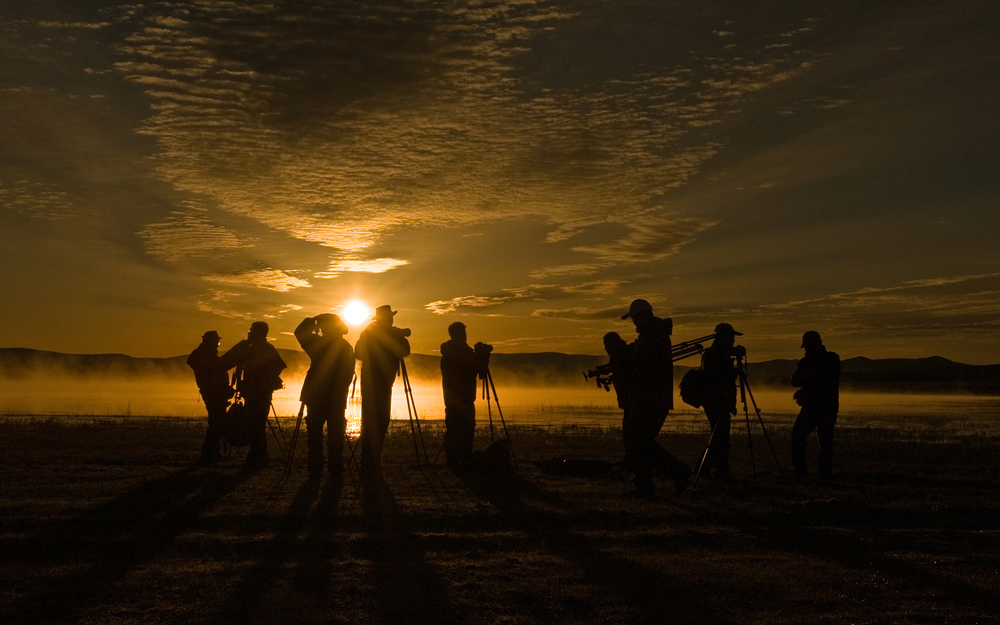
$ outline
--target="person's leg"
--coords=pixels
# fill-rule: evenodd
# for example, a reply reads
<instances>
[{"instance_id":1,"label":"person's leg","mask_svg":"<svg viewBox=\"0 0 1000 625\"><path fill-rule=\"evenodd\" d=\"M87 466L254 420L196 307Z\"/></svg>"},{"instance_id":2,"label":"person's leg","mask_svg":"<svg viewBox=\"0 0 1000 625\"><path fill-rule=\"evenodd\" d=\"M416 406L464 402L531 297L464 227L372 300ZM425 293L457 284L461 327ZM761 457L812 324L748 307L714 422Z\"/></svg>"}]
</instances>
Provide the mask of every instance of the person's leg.
<instances>
[{"instance_id":1,"label":"person's leg","mask_svg":"<svg viewBox=\"0 0 1000 625\"><path fill-rule=\"evenodd\" d=\"M343 474L343 450L346 433L347 421L344 409L335 409L327 423L327 437L328 467L331 474L336 477Z\"/></svg>"},{"instance_id":2,"label":"person's leg","mask_svg":"<svg viewBox=\"0 0 1000 625\"><path fill-rule=\"evenodd\" d=\"M305 420L307 432L307 443L308 453L307 466L311 475L318 476L322 471L324 465L323 448L323 431L327 416L320 406L311 404L306 407L307 412Z\"/></svg>"},{"instance_id":3,"label":"person's leg","mask_svg":"<svg viewBox=\"0 0 1000 625\"><path fill-rule=\"evenodd\" d=\"M267 421L269 415L271 399L270 394L259 397L246 397L246 409L248 413L248 421L250 429L250 448L246 462L248 467L252 469L259 469L268 466L268 457L266 433Z\"/></svg>"},{"instance_id":4,"label":"person's leg","mask_svg":"<svg viewBox=\"0 0 1000 625\"><path fill-rule=\"evenodd\" d=\"M727 478L730 474L730 464L729 459L731 447L731 414L727 409L719 414L717 421L716 431L712 444L714 448L717 444L717 452L715 462L716 477Z\"/></svg>"},{"instance_id":5,"label":"person's leg","mask_svg":"<svg viewBox=\"0 0 1000 625\"><path fill-rule=\"evenodd\" d=\"M799 414L793 426L791 436L791 456L793 467L793 472L796 477L804 477L808 475L806 455L806 444L807 438L816 427L815 415L810 410L802 409Z\"/></svg>"},{"instance_id":6,"label":"person's leg","mask_svg":"<svg viewBox=\"0 0 1000 625\"><path fill-rule=\"evenodd\" d=\"M221 444L228 400L223 399L205 399L206 407L208 414L208 424L199 462L208 464L221 459Z\"/></svg>"},{"instance_id":7,"label":"person's leg","mask_svg":"<svg viewBox=\"0 0 1000 625\"><path fill-rule=\"evenodd\" d=\"M832 478L834 428L838 414L834 413L831 415L823 415L819 420L817 427L817 431L819 446L818 472L821 480L829 482Z\"/></svg>"}]
</instances>

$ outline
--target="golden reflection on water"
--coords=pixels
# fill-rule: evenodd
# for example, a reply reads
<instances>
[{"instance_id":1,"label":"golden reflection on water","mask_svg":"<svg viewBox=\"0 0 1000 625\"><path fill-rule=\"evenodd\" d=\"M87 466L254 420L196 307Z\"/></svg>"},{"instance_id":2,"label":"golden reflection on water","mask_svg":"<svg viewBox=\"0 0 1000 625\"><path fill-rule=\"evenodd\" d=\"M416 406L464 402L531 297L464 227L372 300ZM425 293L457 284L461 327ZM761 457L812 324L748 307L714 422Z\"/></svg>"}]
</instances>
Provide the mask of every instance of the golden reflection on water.
<instances>
[{"instance_id":1,"label":"golden reflection on water","mask_svg":"<svg viewBox=\"0 0 1000 625\"><path fill-rule=\"evenodd\" d=\"M103 378L36 378L19 380L0 379L0 415L159 416L204 418L205 411L193 380L153 378L122 380ZM581 385L540 388L513 388L497 385L498 404L491 395L488 403L480 394L477 400L477 421L486 425L491 417L497 425L501 415L508 424L535 425L573 424L612 427L620 425L621 417L614 395L581 381ZM957 420L1000 423L1000 398L971 396L886 394L844 392L841 396L841 410L838 427L936 428L944 421ZM439 383L412 380L412 404L408 404L401 381L393 387L392 419L406 421L413 414L422 421L438 421L444 419L444 408ZM756 428L755 403L766 425L787 425L793 421L798 410L791 398L791 389L751 389L753 395L747 397L747 414ZM665 427L669 431L700 431L707 428L703 412L681 403L679 397ZM298 414L301 379L292 379L274 395L274 411L283 418L292 419ZM356 437L360 432L360 389L355 389L347 408L349 436ZM740 402L736 421L742 424L747 417Z\"/></svg>"}]
</instances>

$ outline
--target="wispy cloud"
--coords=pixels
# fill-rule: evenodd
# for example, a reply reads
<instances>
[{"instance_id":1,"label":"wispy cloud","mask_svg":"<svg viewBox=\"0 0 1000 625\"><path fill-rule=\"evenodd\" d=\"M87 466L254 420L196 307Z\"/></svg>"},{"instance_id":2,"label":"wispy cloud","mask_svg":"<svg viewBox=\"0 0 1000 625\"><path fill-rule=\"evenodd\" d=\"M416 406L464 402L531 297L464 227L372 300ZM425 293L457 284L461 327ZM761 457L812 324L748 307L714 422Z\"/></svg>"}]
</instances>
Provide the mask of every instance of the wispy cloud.
<instances>
[{"instance_id":1,"label":"wispy cloud","mask_svg":"<svg viewBox=\"0 0 1000 625\"><path fill-rule=\"evenodd\" d=\"M308 281L288 274L280 270L272 269L263 269L241 273L227 274L218 274L208 275L203 278L207 281L226 284L247 286L280 292L286 292L300 288L307 288L312 286Z\"/></svg>"}]
</instances>

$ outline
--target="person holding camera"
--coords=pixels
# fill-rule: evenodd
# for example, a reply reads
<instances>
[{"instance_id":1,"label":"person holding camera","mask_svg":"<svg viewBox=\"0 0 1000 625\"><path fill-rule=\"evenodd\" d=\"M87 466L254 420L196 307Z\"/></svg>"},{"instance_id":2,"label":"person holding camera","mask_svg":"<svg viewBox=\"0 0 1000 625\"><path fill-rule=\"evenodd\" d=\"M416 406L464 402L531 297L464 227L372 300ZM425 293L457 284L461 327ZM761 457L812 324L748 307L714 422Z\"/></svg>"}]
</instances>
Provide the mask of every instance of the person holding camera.
<instances>
[{"instance_id":1,"label":"person holding camera","mask_svg":"<svg viewBox=\"0 0 1000 625\"><path fill-rule=\"evenodd\" d=\"M634 473L635 493L636 497L651 498L655 491L652 476L653 468L671 478L677 495L686 490L692 470L657 443L656 438L669 412L673 407L673 373L671 348L672 320L656 317L648 300L636 299L630 305L629 310L621 319L632 319L638 335L631 345L632 351L629 365L630 377L630 393L628 451Z\"/></svg>"},{"instance_id":2,"label":"person holding camera","mask_svg":"<svg viewBox=\"0 0 1000 625\"><path fill-rule=\"evenodd\" d=\"M731 481L729 457L731 445L730 440L731 415L736 415L738 363L745 355L745 348L735 345L735 337L743 334L734 330L733 326L727 323L719 323L715 328L715 340L702 354L702 369L705 375L706 385L706 394L703 407L712 430L710 442L701 470L703 474L725 481Z\"/></svg>"},{"instance_id":3,"label":"person holding camera","mask_svg":"<svg viewBox=\"0 0 1000 625\"><path fill-rule=\"evenodd\" d=\"M628 454L631 429L630 408L630 388L629 369L631 357L631 348L625 340L616 332L608 332L603 337L602 341L609 360L607 364L598 366L594 371L586 373L584 377L598 377L599 384L603 382L614 387L617 405L623 411L622 428L623 443L626 451L626 457L622 464L628 464L630 460Z\"/></svg>"},{"instance_id":4,"label":"person holding camera","mask_svg":"<svg viewBox=\"0 0 1000 625\"><path fill-rule=\"evenodd\" d=\"M284 387L280 375L286 365L273 345L267 342L269 327L265 321L252 322L246 339L241 341L220 358L226 370L236 367L236 390L243 399L251 428L250 439L250 447L246 460L246 469L253 471L269 466L266 436L266 427L274 391Z\"/></svg>"},{"instance_id":5,"label":"person holding camera","mask_svg":"<svg viewBox=\"0 0 1000 625\"><path fill-rule=\"evenodd\" d=\"M346 432L346 410L349 389L354 376L355 356L353 348L343 337L350 331L338 315L325 313L312 317L307 317L295 328L294 335L311 360L303 384L299 400L306 405L306 418L308 454L307 466L311 475L318 478L324 466L323 441L324 423L327 429L326 442L329 472L335 480L343 476L343 449Z\"/></svg>"},{"instance_id":6,"label":"person holding camera","mask_svg":"<svg viewBox=\"0 0 1000 625\"><path fill-rule=\"evenodd\" d=\"M794 477L802 480L808 476L806 457L806 438L816 429L819 445L818 473L822 482L829 482L832 478L833 452L833 433L839 409L839 382L841 366L839 355L826 349L818 332L808 331L803 334L801 346L805 351L805 355L799 362L796 370L791 379L791 384L798 388L793 397L801 409L792 429L791 440L791 449Z\"/></svg>"},{"instance_id":7,"label":"person holding camera","mask_svg":"<svg viewBox=\"0 0 1000 625\"><path fill-rule=\"evenodd\" d=\"M445 433L444 448L448 467L452 469L468 468L472 456L475 425L475 401L477 389L477 379L486 378L492 346L479 342L473 347L468 346L466 326L458 321L448 326L449 340L440 346L442 356L440 362L445 410Z\"/></svg>"},{"instance_id":8,"label":"person holding camera","mask_svg":"<svg viewBox=\"0 0 1000 625\"><path fill-rule=\"evenodd\" d=\"M193 371L198 388L208 412L208 425L198 464L202 466L206 466L222 459L221 444L227 408L234 392L230 384L227 370L223 365L218 352L221 336L213 330L204 333L201 344L192 351L186 362Z\"/></svg>"},{"instance_id":9,"label":"person holding camera","mask_svg":"<svg viewBox=\"0 0 1000 625\"><path fill-rule=\"evenodd\" d=\"M361 361L362 422L360 440L362 451L362 477L371 483L381 480L381 457L385 438L390 421L392 387L402 360L411 353L407 337L411 334L409 329L395 327L393 323L396 313L388 304L376 307L374 319L360 335L355 347L356 358Z\"/></svg>"}]
</instances>

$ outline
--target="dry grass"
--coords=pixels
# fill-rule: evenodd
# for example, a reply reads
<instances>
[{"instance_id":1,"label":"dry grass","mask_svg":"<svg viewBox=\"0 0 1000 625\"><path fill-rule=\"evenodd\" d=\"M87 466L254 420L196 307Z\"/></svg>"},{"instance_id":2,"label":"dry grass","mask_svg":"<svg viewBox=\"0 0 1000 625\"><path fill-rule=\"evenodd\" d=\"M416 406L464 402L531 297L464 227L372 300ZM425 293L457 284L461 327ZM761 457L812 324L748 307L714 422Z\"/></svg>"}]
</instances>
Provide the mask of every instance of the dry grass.
<instances>
[{"instance_id":1,"label":"dry grass","mask_svg":"<svg viewBox=\"0 0 1000 625\"><path fill-rule=\"evenodd\" d=\"M0 529L0 623L22 623L956 623L997 622L1000 555L1000 470L997 438L952 433L938 440L882 428L845 428L838 433L838 480L833 487L782 479L762 437L754 436L758 477L752 480L744 430L734 431L734 471L744 478L732 486L701 480L681 496L635 501L621 476L582 477L544 473L532 463L556 456L614 461L621 455L616 430L576 427L511 429L520 470L513 474L458 477L440 468L416 468L409 428L396 429L387 444L386 492L382 498L364 498L352 469L341 487L327 480L308 482L301 449L288 484L280 485L280 467L247 476L241 472L242 453L208 470L192 468L204 429L192 420L96 418L92 419L10 419L0 422L0 455L3 479ZM689 462L701 453L704 435L664 434L660 441ZM787 469L787 425L776 425L771 433L781 463ZM440 432L428 426L423 433L432 458L440 445Z\"/></svg>"}]
</instances>

